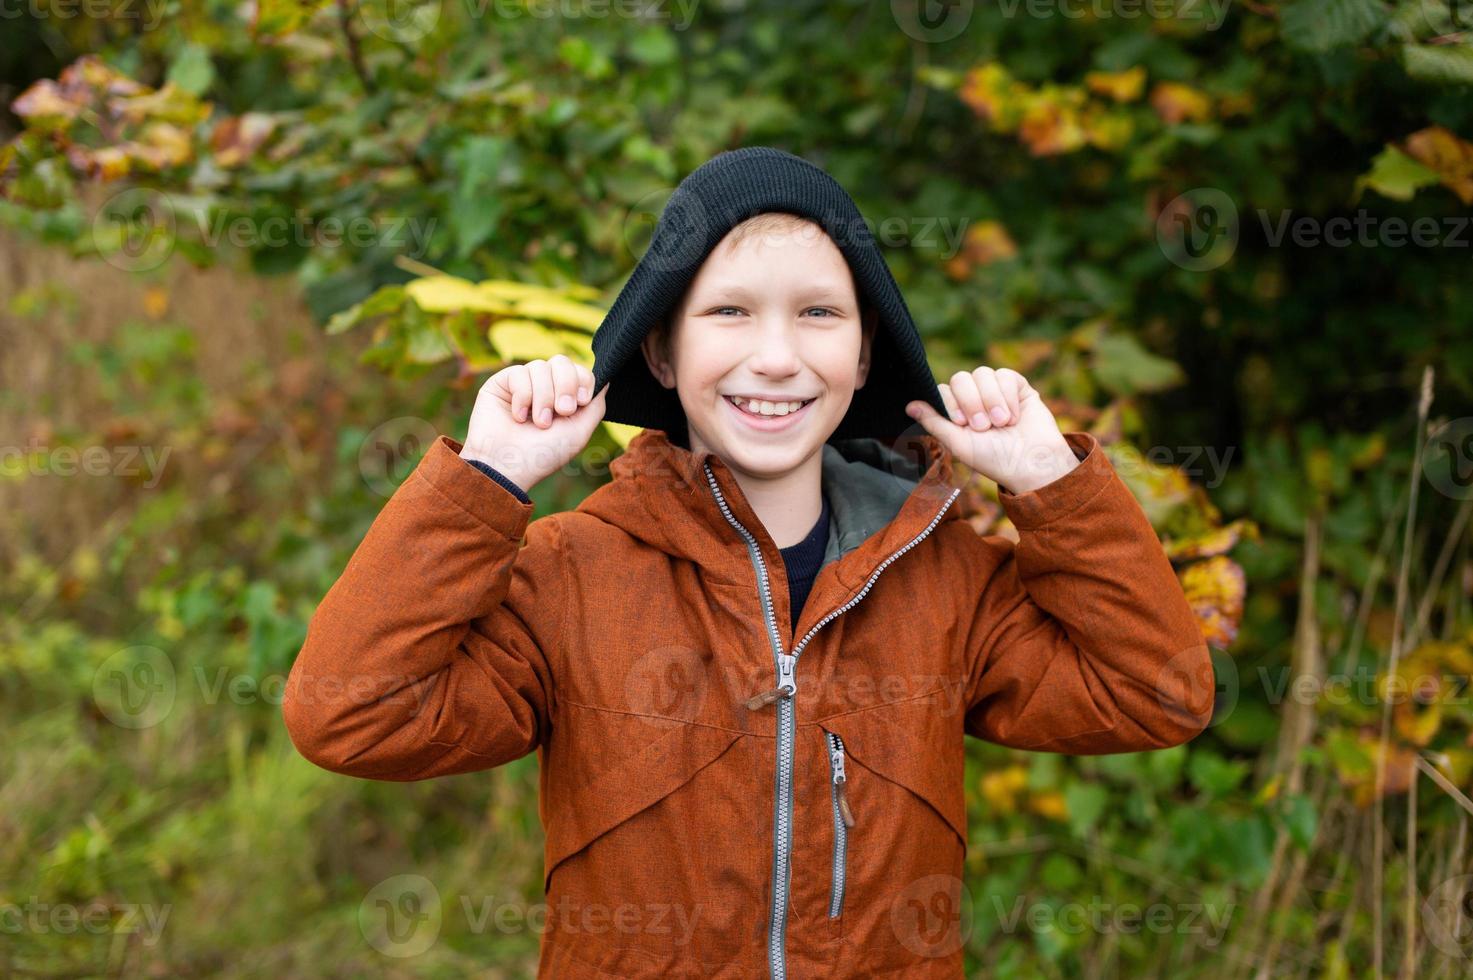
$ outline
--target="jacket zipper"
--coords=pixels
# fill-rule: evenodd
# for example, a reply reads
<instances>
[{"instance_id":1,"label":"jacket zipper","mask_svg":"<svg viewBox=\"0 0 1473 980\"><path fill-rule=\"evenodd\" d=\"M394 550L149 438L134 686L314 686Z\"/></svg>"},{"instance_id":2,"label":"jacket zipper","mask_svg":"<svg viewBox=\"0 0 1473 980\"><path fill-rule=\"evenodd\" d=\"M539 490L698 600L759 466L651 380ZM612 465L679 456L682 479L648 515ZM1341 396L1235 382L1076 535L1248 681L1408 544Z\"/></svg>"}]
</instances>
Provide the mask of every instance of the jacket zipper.
<instances>
[{"instance_id":1,"label":"jacket zipper","mask_svg":"<svg viewBox=\"0 0 1473 980\"><path fill-rule=\"evenodd\" d=\"M744 539L757 576L758 588L777 672L777 687L747 700L747 707L755 709L777 701L777 755L773 836L772 889L769 910L768 959L772 980L786 980L786 912L789 890L788 871L791 851L792 779L795 728L796 662L803 648L820 628L862 600L884 569L930 533L961 491L956 487L924 530L879 564L864 586L856 595L815 624L789 654L784 653L774 613L765 561L755 538L733 515L707 462L703 464L708 484L725 519Z\"/></svg>"},{"instance_id":2,"label":"jacket zipper","mask_svg":"<svg viewBox=\"0 0 1473 980\"><path fill-rule=\"evenodd\" d=\"M847 845L847 830L854 826L855 821L847 799L845 788L847 779L844 767L844 751L841 736L832 732L826 732L832 777L831 790L834 826L834 845L833 849L831 899L828 913L830 918L837 918L841 912L844 892Z\"/></svg>"}]
</instances>

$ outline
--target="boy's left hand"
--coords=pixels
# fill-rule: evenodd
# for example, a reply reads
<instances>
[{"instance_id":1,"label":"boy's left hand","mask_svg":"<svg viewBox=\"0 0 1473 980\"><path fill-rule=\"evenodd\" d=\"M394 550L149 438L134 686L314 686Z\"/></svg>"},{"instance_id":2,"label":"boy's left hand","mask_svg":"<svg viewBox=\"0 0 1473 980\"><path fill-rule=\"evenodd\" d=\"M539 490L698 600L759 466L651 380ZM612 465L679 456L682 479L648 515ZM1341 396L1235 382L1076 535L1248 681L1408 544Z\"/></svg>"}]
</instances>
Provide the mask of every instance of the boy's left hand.
<instances>
[{"instance_id":1,"label":"boy's left hand","mask_svg":"<svg viewBox=\"0 0 1473 980\"><path fill-rule=\"evenodd\" d=\"M1071 471L1079 462L1038 392L1017 371L981 366L970 372L960 371L938 386L952 419L941 416L926 401L909 402L905 410L961 462L1015 494L1025 493L1047 484Z\"/></svg>"}]
</instances>

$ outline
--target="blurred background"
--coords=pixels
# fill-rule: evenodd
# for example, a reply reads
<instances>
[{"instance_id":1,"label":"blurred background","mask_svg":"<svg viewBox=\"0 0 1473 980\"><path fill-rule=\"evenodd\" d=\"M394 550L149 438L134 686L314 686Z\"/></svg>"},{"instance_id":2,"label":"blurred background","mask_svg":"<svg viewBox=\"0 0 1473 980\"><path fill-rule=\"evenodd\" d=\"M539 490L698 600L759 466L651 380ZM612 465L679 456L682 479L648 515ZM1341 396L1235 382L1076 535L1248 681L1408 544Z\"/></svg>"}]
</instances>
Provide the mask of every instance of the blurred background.
<instances>
[{"instance_id":1,"label":"blurred background","mask_svg":"<svg viewBox=\"0 0 1473 980\"><path fill-rule=\"evenodd\" d=\"M785 0L0 0L0 975L24 977L531 977L536 970L542 850L535 755L491 772L405 785L350 780L298 758L279 719L281 687L313 610L380 509L437 432L461 436L479 383L506 362L564 352L580 358L677 181L717 151L774 144L821 163L861 204L924 334L937 378L983 363L1022 370L1068 427L1096 432L1161 534L1215 653L1214 723L1191 745L1155 753L1076 759L969 744L970 853L960 924L972 977L1464 977L1473 963L1473 709L1473 554L1473 6L1466 0ZM536 487L537 515L571 507L600 482L631 431L604 426L581 463ZM980 477L963 499L978 532L1013 534Z\"/></svg>"}]
</instances>

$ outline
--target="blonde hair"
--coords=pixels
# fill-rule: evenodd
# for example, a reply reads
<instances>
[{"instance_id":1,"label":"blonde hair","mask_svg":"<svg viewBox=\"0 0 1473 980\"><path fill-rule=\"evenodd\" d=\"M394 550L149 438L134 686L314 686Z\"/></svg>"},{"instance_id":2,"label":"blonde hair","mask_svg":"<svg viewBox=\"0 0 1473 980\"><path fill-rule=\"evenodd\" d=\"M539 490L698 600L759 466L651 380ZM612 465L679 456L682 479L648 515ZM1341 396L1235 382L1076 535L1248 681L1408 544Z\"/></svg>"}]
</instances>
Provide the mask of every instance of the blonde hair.
<instances>
[{"instance_id":1,"label":"blonde hair","mask_svg":"<svg viewBox=\"0 0 1473 980\"><path fill-rule=\"evenodd\" d=\"M800 236L817 240L815 236L827 234L818 223L802 215L779 211L769 211L756 214L735 225L722 240L722 246L730 249L751 238L762 235ZM862 330L870 330L877 324L878 314L867 304L858 287L858 282L851 272ZM659 344L668 345L672 313L667 313L651 327L650 333L655 335ZM684 300L683 296L672 309L677 309Z\"/></svg>"}]
</instances>

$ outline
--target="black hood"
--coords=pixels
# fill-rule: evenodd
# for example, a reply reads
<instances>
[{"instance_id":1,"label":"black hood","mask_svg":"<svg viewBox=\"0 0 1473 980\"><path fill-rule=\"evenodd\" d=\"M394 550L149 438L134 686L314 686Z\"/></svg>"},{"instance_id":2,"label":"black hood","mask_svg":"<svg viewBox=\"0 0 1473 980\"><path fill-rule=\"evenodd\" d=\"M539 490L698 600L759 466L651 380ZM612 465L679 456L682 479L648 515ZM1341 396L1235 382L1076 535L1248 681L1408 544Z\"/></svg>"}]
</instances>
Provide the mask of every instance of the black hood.
<instances>
[{"instance_id":1,"label":"black hood","mask_svg":"<svg viewBox=\"0 0 1473 980\"><path fill-rule=\"evenodd\" d=\"M947 413L917 330L896 283L855 203L841 185L819 166L786 151L763 145L721 152L689 174L676 189L660 215L649 246L593 337L595 394L611 383L604 416L609 421L663 430L674 440L685 441L687 423L676 392L661 385L649 370L639 347L650 329L673 310L708 255L734 226L761 212L785 212L812 219L831 237L851 269L863 301L878 313L869 373L830 440L869 437L889 440L920 426L904 414L909 401L926 400L944 417Z\"/></svg>"}]
</instances>

